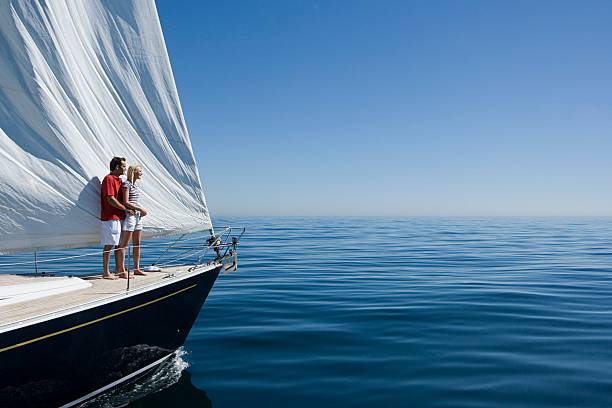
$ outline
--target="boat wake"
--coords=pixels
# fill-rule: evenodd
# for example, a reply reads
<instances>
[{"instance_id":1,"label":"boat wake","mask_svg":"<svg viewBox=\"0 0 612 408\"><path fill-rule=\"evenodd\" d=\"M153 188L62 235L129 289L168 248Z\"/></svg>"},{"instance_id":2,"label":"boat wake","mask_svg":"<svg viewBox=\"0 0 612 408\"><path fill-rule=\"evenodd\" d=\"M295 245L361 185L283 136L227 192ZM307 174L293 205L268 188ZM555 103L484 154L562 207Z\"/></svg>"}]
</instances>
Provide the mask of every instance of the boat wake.
<instances>
[{"instance_id":1,"label":"boat wake","mask_svg":"<svg viewBox=\"0 0 612 408\"><path fill-rule=\"evenodd\" d=\"M107 408L115 408L124 407L132 402L140 399L148 395L157 393L177 383L181 378L183 371L189 367L189 363L183 358L187 353L182 346L174 354L174 355L165 361L153 372L131 383L100 395L78 406L80 408L98 407Z\"/></svg>"}]
</instances>

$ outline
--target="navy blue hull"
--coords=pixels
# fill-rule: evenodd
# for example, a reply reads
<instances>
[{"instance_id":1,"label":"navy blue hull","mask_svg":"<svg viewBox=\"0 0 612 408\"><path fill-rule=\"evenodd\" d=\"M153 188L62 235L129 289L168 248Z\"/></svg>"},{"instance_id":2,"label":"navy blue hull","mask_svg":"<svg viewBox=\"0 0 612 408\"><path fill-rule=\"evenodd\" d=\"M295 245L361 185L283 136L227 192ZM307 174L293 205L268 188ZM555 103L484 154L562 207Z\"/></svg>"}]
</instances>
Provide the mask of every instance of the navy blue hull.
<instances>
[{"instance_id":1,"label":"navy blue hull","mask_svg":"<svg viewBox=\"0 0 612 408\"><path fill-rule=\"evenodd\" d=\"M220 271L220 267L146 292L97 307L5 333L0 336L0 360L0 407L59 406L69 403L125 377L171 354L183 344L198 314Z\"/></svg>"}]
</instances>

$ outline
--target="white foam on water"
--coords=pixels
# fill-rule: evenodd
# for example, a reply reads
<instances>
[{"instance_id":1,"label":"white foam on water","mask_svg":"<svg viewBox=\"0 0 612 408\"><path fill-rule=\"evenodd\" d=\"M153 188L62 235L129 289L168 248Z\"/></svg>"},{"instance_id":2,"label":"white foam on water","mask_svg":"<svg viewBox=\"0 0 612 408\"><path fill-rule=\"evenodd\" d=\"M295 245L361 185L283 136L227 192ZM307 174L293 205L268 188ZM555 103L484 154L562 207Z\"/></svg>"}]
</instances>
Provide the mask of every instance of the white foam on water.
<instances>
[{"instance_id":1,"label":"white foam on water","mask_svg":"<svg viewBox=\"0 0 612 408\"><path fill-rule=\"evenodd\" d=\"M183 371L189 367L189 363L182 357L188 354L182 346L176 351L172 357L165 361L152 373L134 382L103 394L80 405L79 408L99 407L104 408L118 408L127 406L130 403L151 394L159 392L177 383L181 377Z\"/></svg>"}]
</instances>

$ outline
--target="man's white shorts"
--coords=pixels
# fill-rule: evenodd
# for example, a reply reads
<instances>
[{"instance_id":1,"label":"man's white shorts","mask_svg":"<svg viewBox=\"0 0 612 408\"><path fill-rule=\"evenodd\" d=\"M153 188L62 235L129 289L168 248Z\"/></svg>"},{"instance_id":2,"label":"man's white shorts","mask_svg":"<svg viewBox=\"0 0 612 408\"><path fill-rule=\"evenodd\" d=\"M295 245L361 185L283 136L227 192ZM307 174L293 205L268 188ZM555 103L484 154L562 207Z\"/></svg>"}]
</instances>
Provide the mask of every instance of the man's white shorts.
<instances>
[{"instance_id":1,"label":"man's white shorts","mask_svg":"<svg viewBox=\"0 0 612 408\"><path fill-rule=\"evenodd\" d=\"M126 216L122 223L122 229L125 231L137 231L142 230L143 225L141 216L139 211L135 211L135 215L130 215L126 214Z\"/></svg>"},{"instance_id":2,"label":"man's white shorts","mask_svg":"<svg viewBox=\"0 0 612 408\"><path fill-rule=\"evenodd\" d=\"M108 221L101 221L101 245L118 245L120 240L121 230L121 220L110 220Z\"/></svg>"}]
</instances>

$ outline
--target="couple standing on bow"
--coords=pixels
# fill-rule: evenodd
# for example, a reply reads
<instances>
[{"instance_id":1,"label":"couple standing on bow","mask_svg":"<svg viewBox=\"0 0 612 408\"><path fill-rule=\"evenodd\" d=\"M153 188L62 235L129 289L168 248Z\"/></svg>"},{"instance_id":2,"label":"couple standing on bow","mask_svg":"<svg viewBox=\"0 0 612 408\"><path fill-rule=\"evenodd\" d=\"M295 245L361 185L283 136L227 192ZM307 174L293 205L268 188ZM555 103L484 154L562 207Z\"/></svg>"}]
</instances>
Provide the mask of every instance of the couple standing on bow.
<instances>
[{"instance_id":1,"label":"couple standing on bow","mask_svg":"<svg viewBox=\"0 0 612 408\"><path fill-rule=\"evenodd\" d=\"M132 238L133 247L134 275L147 275L139 269L142 217L147 215L146 209L139 204L140 198L140 191L135 184L142 176L142 167L138 165L127 166L125 158L113 157L110 163L110 173L103 179L101 189L101 243L104 247L103 258L103 278L107 279L128 278L129 274L125 269L125 254L128 243ZM110 252L114 245L115 271L111 274L109 268ZM127 179L124 178L127 168Z\"/></svg>"}]
</instances>

